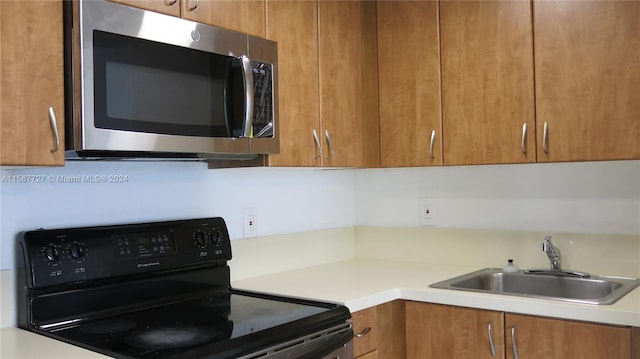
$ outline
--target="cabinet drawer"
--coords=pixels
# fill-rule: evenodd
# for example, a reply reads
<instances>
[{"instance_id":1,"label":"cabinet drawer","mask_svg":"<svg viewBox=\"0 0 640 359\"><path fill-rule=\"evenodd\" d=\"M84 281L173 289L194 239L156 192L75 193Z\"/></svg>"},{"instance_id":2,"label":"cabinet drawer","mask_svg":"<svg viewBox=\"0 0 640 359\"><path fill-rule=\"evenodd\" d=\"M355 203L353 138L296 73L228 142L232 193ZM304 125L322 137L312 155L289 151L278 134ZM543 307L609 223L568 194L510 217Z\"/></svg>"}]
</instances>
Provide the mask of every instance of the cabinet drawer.
<instances>
[{"instance_id":1,"label":"cabinet drawer","mask_svg":"<svg viewBox=\"0 0 640 359\"><path fill-rule=\"evenodd\" d=\"M353 341L354 345L354 356L356 357L373 351L377 349L377 330L376 326L377 320L377 311L375 307L352 313L353 329L355 336Z\"/></svg>"}]
</instances>

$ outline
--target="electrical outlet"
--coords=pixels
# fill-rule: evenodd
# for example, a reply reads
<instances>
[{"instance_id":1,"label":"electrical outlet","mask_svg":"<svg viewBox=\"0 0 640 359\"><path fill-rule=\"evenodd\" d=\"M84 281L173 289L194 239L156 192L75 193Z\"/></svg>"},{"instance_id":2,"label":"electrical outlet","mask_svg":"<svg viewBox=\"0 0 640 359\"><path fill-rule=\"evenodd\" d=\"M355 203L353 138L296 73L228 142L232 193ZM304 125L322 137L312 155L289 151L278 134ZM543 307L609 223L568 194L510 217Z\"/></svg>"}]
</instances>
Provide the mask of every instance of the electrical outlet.
<instances>
[{"instance_id":1,"label":"electrical outlet","mask_svg":"<svg viewBox=\"0 0 640 359\"><path fill-rule=\"evenodd\" d=\"M256 237L256 226L257 212L255 208L243 208L243 238L247 238Z\"/></svg>"},{"instance_id":2,"label":"electrical outlet","mask_svg":"<svg viewBox=\"0 0 640 359\"><path fill-rule=\"evenodd\" d=\"M433 199L421 198L419 201L419 215L420 225L425 226L431 226L436 225L435 221L436 215L434 208L435 201Z\"/></svg>"}]
</instances>

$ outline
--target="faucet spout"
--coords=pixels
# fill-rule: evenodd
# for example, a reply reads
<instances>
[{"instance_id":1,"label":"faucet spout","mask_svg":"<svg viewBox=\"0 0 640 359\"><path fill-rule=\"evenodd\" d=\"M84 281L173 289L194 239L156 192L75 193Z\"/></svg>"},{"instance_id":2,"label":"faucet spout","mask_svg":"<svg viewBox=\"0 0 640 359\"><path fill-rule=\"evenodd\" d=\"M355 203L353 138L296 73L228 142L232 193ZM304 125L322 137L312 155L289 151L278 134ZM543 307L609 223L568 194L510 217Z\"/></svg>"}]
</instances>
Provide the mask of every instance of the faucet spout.
<instances>
[{"instance_id":1,"label":"faucet spout","mask_svg":"<svg viewBox=\"0 0 640 359\"><path fill-rule=\"evenodd\" d=\"M545 252L550 262L550 270L561 271L561 253L558 247L557 247L551 242L552 237L547 235L544 239L545 241L542 246L543 251Z\"/></svg>"}]
</instances>

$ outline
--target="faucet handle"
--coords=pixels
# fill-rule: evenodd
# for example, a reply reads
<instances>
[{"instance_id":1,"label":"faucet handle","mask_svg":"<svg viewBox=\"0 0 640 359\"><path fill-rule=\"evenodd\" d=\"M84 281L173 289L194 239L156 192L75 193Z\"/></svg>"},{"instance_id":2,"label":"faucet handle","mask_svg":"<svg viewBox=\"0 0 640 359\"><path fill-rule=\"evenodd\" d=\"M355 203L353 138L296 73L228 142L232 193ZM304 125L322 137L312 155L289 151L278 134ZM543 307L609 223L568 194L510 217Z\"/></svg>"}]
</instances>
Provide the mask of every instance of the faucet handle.
<instances>
[{"instance_id":1,"label":"faucet handle","mask_svg":"<svg viewBox=\"0 0 640 359\"><path fill-rule=\"evenodd\" d=\"M545 252L550 262L551 270L561 270L561 256L560 249L554 245L551 241L552 236L546 236L542 246L543 252Z\"/></svg>"},{"instance_id":2,"label":"faucet handle","mask_svg":"<svg viewBox=\"0 0 640 359\"><path fill-rule=\"evenodd\" d=\"M552 240L552 236L546 236L544 237L544 241L542 244L542 251L547 253L554 250L555 249L554 246L551 241Z\"/></svg>"}]
</instances>

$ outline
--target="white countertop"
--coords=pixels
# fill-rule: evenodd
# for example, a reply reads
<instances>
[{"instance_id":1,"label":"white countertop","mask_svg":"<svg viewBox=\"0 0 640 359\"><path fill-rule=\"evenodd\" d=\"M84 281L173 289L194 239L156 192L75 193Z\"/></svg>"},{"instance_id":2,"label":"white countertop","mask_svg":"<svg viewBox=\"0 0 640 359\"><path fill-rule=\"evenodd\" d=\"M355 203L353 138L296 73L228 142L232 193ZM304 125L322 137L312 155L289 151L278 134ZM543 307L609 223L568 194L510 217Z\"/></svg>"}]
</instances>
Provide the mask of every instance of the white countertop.
<instances>
[{"instance_id":1,"label":"white countertop","mask_svg":"<svg viewBox=\"0 0 640 359\"><path fill-rule=\"evenodd\" d=\"M0 331L0 358L5 359L38 359L42 358L51 359L92 359L109 358L109 357L69 344L18 328L2 328Z\"/></svg>"},{"instance_id":2,"label":"white countertop","mask_svg":"<svg viewBox=\"0 0 640 359\"><path fill-rule=\"evenodd\" d=\"M640 326L640 286L612 305L596 305L569 303L560 301L508 296L429 288L428 285L477 270L482 268L470 266L436 265L422 263L361 259L355 259L316 266L232 282L234 288L329 301L344 304L353 312L397 299L401 299L453 305L517 313L619 325Z\"/></svg>"},{"instance_id":3,"label":"white countertop","mask_svg":"<svg viewBox=\"0 0 640 359\"><path fill-rule=\"evenodd\" d=\"M601 306L505 296L428 288L429 284L467 273L482 268L470 266L448 266L408 262L354 259L235 281L231 284L234 288L341 303L345 305L353 312L393 300L400 299L446 304L518 313L621 325L640 326L640 288L637 288L613 305ZM17 328L2 328L0 332L0 358L107 358L103 355Z\"/></svg>"}]
</instances>

